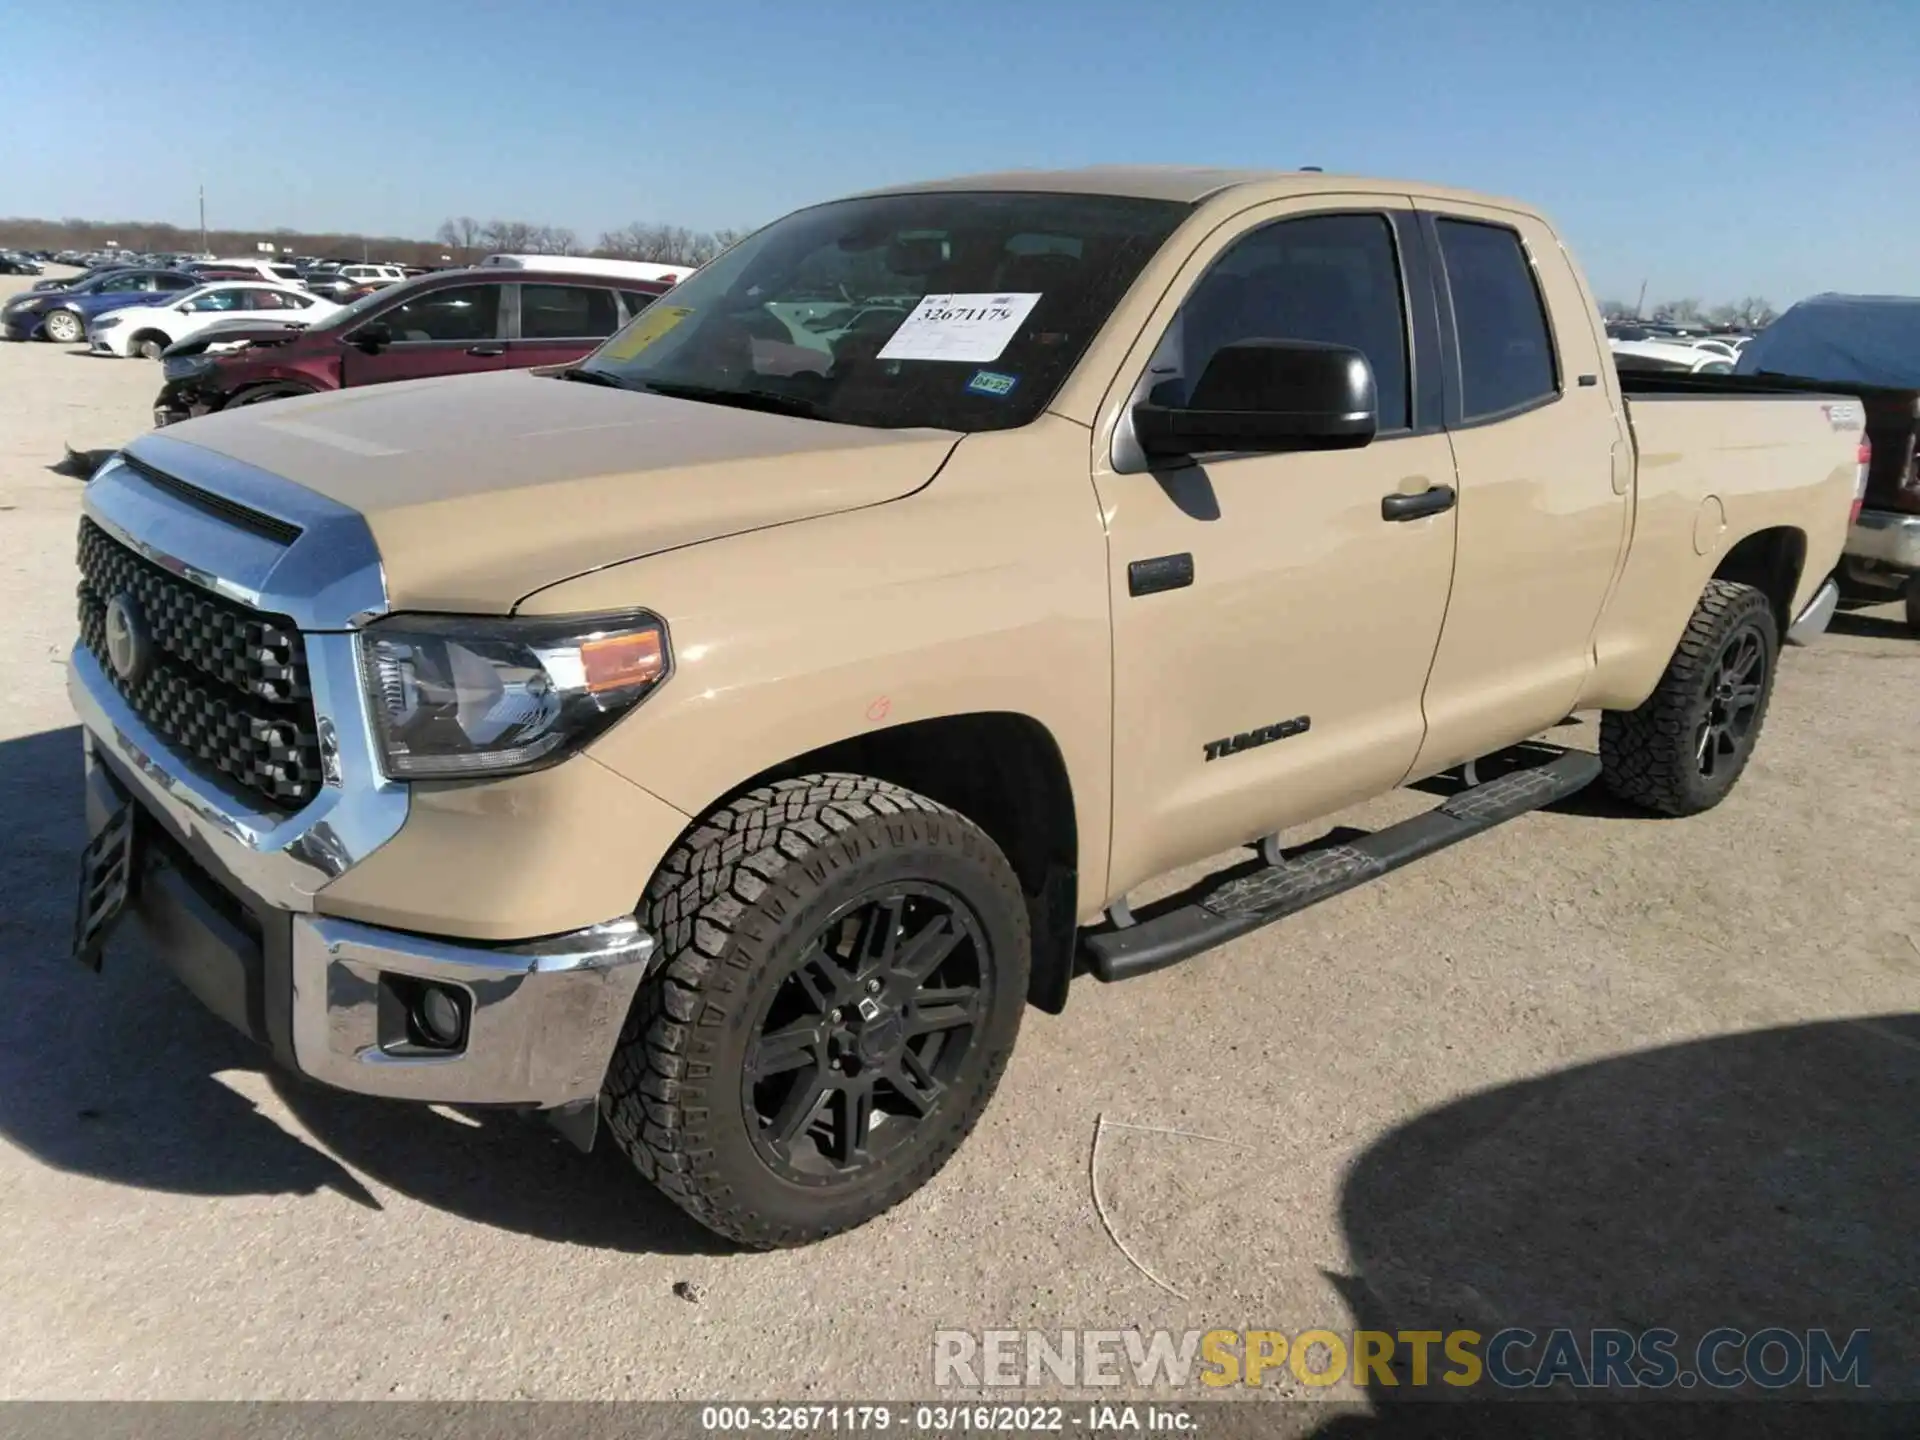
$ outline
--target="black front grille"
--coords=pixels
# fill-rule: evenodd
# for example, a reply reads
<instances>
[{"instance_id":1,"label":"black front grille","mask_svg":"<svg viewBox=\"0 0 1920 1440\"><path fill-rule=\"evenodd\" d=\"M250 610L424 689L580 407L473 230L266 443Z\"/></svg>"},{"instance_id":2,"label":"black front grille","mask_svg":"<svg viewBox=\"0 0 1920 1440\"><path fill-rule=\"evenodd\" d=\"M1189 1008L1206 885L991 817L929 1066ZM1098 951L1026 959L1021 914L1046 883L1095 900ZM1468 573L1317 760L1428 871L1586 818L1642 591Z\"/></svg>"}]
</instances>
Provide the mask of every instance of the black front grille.
<instances>
[{"instance_id":1,"label":"black front grille","mask_svg":"<svg viewBox=\"0 0 1920 1440\"><path fill-rule=\"evenodd\" d=\"M205 775L227 782L282 809L297 809L313 798L321 782L318 737L303 643L293 620L255 611L217 596L132 552L90 520L82 519L79 543L79 623L81 640L140 717ZM106 636L106 608L119 597L135 612L152 644L152 659L131 684L119 675L109 657Z\"/></svg>"}]
</instances>

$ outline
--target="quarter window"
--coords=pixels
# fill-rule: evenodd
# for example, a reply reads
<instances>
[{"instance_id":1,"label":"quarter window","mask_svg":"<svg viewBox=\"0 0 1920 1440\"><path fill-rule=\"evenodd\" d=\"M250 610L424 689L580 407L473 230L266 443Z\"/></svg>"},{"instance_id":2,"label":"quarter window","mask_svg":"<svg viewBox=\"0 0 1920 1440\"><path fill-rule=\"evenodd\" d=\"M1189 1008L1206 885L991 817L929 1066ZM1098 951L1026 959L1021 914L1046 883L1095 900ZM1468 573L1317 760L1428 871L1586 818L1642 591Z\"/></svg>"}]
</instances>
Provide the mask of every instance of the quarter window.
<instances>
[{"instance_id":1,"label":"quarter window","mask_svg":"<svg viewBox=\"0 0 1920 1440\"><path fill-rule=\"evenodd\" d=\"M617 309L612 291L606 288L574 285L525 284L521 286L521 337L527 339L606 338L618 328Z\"/></svg>"},{"instance_id":2,"label":"quarter window","mask_svg":"<svg viewBox=\"0 0 1920 1440\"><path fill-rule=\"evenodd\" d=\"M1152 362L1153 396L1162 403L1183 404L1214 354L1224 346L1251 339L1308 340L1351 347L1366 355L1374 372L1381 433L1409 428L1408 365L1402 285L1392 229L1384 215L1340 214L1303 217L1271 223L1239 239L1220 257L1185 302Z\"/></svg>"},{"instance_id":3,"label":"quarter window","mask_svg":"<svg viewBox=\"0 0 1920 1440\"><path fill-rule=\"evenodd\" d=\"M1504 413L1558 394L1556 364L1544 306L1519 235L1506 227L1444 218L1436 223L1458 337L1463 418L1469 421Z\"/></svg>"},{"instance_id":4,"label":"quarter window","mask_svg":"<svg viewBox=\"0 0 1920 1440\"><path fill-rule=\"evenodd\" d=\"M389 329L395 342L473 342L498 338L499 285L449 287L417 295L381 315L378 320Z\"/></svg>"}]
</instances>

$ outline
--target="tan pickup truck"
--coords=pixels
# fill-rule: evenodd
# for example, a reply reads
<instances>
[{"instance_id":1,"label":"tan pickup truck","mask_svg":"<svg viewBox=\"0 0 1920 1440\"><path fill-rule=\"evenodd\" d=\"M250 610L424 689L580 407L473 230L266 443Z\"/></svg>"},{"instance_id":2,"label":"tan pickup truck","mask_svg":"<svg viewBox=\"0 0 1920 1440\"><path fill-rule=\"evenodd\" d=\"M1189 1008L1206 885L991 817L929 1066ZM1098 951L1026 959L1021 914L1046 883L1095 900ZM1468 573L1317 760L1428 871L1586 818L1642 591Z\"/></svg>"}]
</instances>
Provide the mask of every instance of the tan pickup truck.
<instances>
[{"instance_id":1,"label":"tan pickup truck","mask_svg":"<svg viewBox=\"0 0 1920 1440\"><path fill-rule=\"evenodd\" d=\"M1428 187L1321 175L1120 169L988 176L880 192L802 210L741 241L575 367L398 384L223 412L137 439L86 486L72 698L85 724L90 820L74 949L91 966L123 913L201 1000L314 1080L375 1096L544 1110L583 1145L603 1126L640 1171L711 1228L755 1246L796 1244L847 1229L897 1203L938 1171L986 1107L1029 1003L1057 1010L1076 971L1115 981L1180 960L1601 779L1626 801L1675 815L1708 809L1734 785L1762 728L1782 641L1822 629L1860 475L1861 405L1811 393L1695 398L1615 374L1591 293L1547 222L1523 205ZM1282 851L1275 833L1406 784L1456 792L1417 819L1343 844ZM1513 747L1580 709L1601 711L1599 755ZM1127 897L1164 872L1220 855L1212 881L1136 913Z\"/></svg>"}]
</instances>

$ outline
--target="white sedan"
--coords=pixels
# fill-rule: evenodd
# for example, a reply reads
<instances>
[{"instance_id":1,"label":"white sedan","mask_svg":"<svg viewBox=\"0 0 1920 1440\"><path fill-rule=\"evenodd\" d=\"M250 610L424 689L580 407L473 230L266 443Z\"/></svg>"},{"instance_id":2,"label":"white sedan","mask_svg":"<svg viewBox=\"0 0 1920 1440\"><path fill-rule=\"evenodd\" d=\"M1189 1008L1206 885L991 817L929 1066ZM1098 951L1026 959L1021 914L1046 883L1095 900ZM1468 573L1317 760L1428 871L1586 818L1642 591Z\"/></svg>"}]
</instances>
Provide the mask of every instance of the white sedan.
<instances>
[{"instance_id":1,"label":"white sedan","mask_svg":"<svg viewBox=\"0 0 1920 1440\"><path fill-rule=\"evenodd\" d=\"M1619 368L1629 370L1674 372L1704 374L1730 374L1734 367L1733 359L1712 349L1700 348L1684 342L1654 341L1628 341L1609 339L1609 346Z\"/></svg>"},{"instance_id":2,"label":"white sedan","mask_svg":"<svg viewBox=\"0 0 1920 1440\"><path fill-rule=\"evenodd\" d=\"M186 291L170 304L115 309L92 319L87 331L91 351L125 357L138 355L156 360L167 347L216 323L238 321L303 327L337 312L339 305L293 286L250 281L221 281Z\"/></svg>"}]
</instances>

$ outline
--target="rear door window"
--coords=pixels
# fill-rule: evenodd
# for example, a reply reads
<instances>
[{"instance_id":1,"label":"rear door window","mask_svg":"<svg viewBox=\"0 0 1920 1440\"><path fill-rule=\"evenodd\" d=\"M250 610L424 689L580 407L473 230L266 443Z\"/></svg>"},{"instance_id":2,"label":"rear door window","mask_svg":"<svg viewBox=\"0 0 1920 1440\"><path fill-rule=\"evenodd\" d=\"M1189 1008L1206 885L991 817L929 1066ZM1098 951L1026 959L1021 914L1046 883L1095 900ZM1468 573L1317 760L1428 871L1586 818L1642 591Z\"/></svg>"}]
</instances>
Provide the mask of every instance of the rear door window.
<instances>
[{"instance_id":1,"label":"rear door window","mask_svg":"<svg viewBox=\"0 0 1920 1440\"><path fill-rule=\"evenodd\" d=\"M521 338L529 340L550 339L604 339L618 328L617 308L612 289L581 285L524 284L520 286L521 318Z\"/></svg>"},{"instance_id":2,"label":"rear door window","mask_svg":"<svg viewBox=\"0 0 1920 1440\"><path fill-rule=\"evenodd\" d=\"M1436 223L1447 285L1452 300L1460 361L1463 419L1471 423L1535 404L1558 395L1557 367L1545 309L1530 263L1517 233L1507 227L1442 217Z\"/></svg>"},{"instance_id":3,"label":"rear door window","mask_svg":"<svg viewBox=\"0 0 1920 1440\"><path fill-rule=\"evenodd\" d=\"M390 331L394 343L475 342L499 338L500 285L470 285L434 290L415 296L377 317Z\"/></svg>"}]
</instances>

